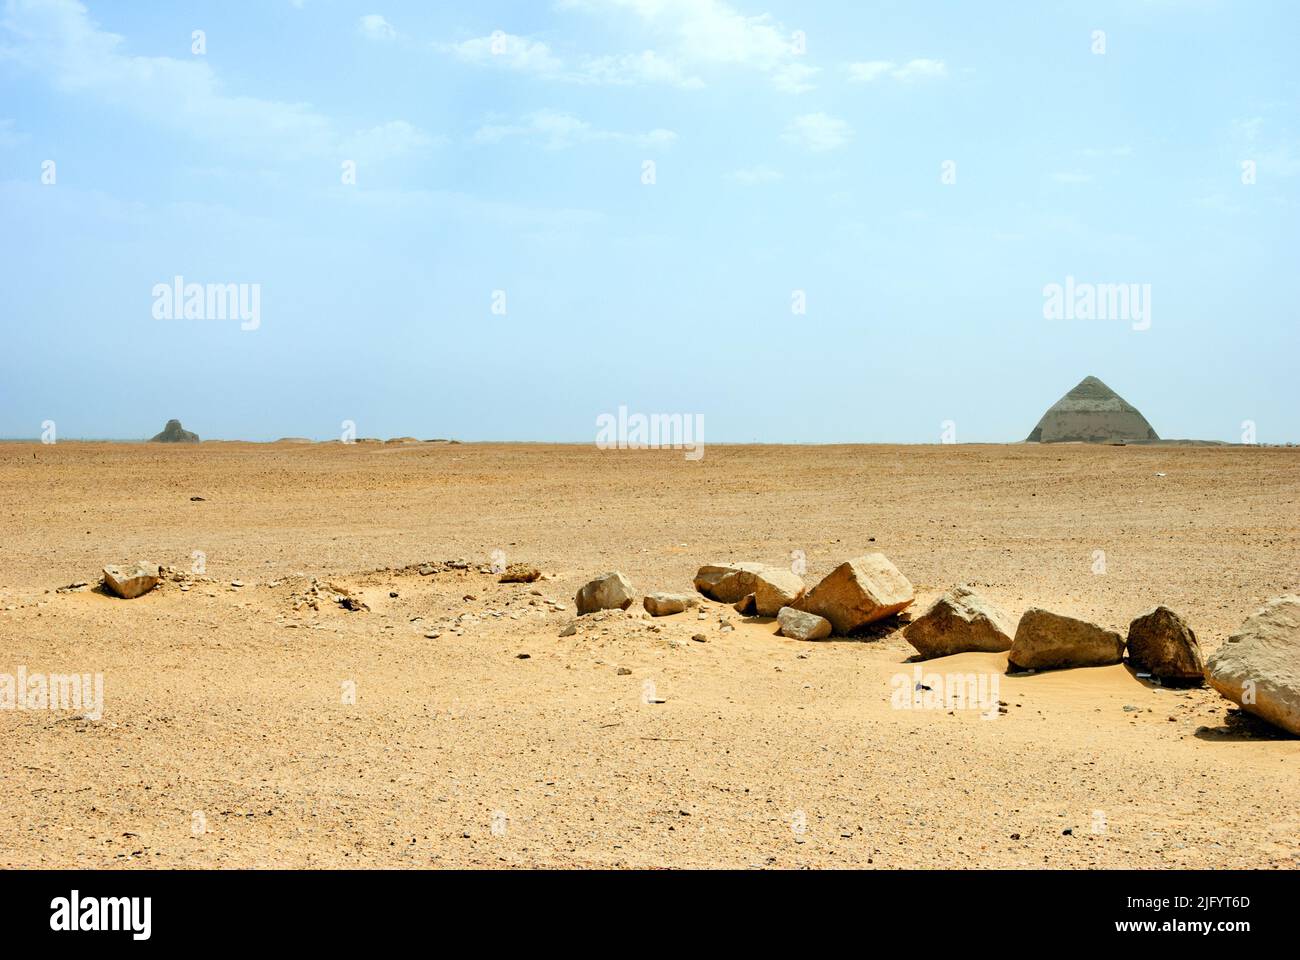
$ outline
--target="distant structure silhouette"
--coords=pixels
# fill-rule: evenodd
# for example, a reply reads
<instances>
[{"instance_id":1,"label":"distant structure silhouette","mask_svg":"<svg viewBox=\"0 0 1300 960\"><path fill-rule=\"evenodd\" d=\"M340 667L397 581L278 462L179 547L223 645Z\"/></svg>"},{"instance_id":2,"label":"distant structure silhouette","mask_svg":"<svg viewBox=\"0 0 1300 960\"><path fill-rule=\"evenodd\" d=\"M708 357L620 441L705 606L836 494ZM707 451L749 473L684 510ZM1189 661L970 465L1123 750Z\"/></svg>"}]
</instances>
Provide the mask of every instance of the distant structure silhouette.
<instances>
[{"instance_id":1,"label":"distant structure silhouette","mask_svg":"<svg viewBox=\"0 0 1300 960\"><path fill-rule=\"evenodd\" d=\"M1078 442L1107 443L1133 441L1156 441L1160 438L1141 413L1095 376L1087 376L1047 410L1027 438L1027 442Z\"/></svg>"}]
</instances>

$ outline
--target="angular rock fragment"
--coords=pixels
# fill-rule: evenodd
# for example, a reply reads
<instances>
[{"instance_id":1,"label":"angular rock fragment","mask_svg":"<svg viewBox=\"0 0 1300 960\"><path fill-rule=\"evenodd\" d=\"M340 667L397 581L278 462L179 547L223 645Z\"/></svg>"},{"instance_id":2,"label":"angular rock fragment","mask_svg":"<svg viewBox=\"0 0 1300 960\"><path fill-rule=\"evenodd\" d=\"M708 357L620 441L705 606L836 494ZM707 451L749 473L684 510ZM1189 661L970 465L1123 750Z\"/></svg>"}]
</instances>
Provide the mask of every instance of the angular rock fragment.
<instances>
[{"instance_id":1,"label":"angular rock fragment","mask_svg":"<svg viewBox=\"0 0 1300 960\"><path fill-rule=\"evenodd\" d=\"M800 609L823 617L830 621L836 634L845 635L860 627L898 613L914 601L913 586L882 553L872 553L847 561L836 568L806 594L796 605Z\"/></svg>"},{"instance_id":2,"label":"angular rock fragment","mask_svg":"<svg viewBox=\"0 0 1300 960\"><path fill-rule=\"evenodd\" d=\"M966 652L999 652L1011 649L1016 623L1003 611L969 586L962 583L937 599L923 614L904 629L902 636L926 659Z\"/></svg>"},{"instance_id":3,"label":"angular rock fragment","mask_svg":"<svg viewBox=\"0 0 1300 960\"><path fill-rule=\"evenodd\" d=\"M1035 670L1110 665L1121 663L1125 640L1118 632L1104 628L1096 624L1032 607L1021 616L1008 657L1009 670Z\"/></svg>"},{"instance_id":4,"label":"angular rock fragment","mask_svg":"<svg viewBox=\"0 0 1300 960\"><path fill-rule=\"evenodd\" d=\"M158 583L161 577L161 571L158 564L140 561L125 567L113 565L103 567L103 577L105 588L114 595L126 599L136 598L153 589Z\"/></svg>"},{"instance_id":5,"label":"angular rock fragment","mask_svg":"<svg viewBox=\"0 0 1300 960\"><path fill-rule=\"evenodd\" d=\"M520 563L512 563L501 573L498 583L531 583L540 578L541 574L539 569L531 565Z\"/></svg>"},{"instance_id":6,"label":"angular rock fragment","mask_svg":"<svg viewBox=\"0 0 1300 960\"><path fill-rule=\"evenodd\" d=\"M621 572L608 572L590 581L579 590L575 597L578 615L609 609L620 609L625 610L634 602L633 586Z\"/></svg>"},{"instance_id":7,"label":"angular rock fragment","mask_svg":"<svg viewBox=\"0 0 1300 960\"><path fill-rule=\"evenodd\" d=\"M1183 684L1198 684L1204 681L1204 662L1195 633L1179 615L1165 606L1158 606L1130 622L1127 645L1129 659L1136 666L1143 667L1160 680Z\"/></svg>"},{"instance_id":8,"label":"angular rock fragment","mask_svg":"<svg viewBox=\"0 0 1300 960\"><path fill-rule=\"evenodd\" d=\"M794 639L807 641L825 639L832 634L832 625L830 621L820 616L787 606L780 609L777 614L777 618L781 635Z\"/></svg>"},{"instance_id":9,"label":"angular rock fragment","mask_svg":"<svg viewBox=\"0 0 1300 960\"><path fill-rule=\"evenodd\" d=\"M707 564L700 567L694 579L695 589L708 598L725 603L735 603L754 591L754 575L764 569L764 564L743 562L728 564Z\"/></svg>"},{"instance_id":10,"label":"angular rock fragment","mask_svg":"<svg viewBox=\"0 0 1300 960\"><path fill-rule=\"evenodd\" d=\"M803 597L806 591L806 586L802 578L787 569L776 567L767 567L755 574L753 590L755 613L763 617L775 617L782 607L793 606Z\"/></svg>"},{"instance_id":11,"label":"angular rock fragment","mask_svg":"<svg viewBox=\"0 0 1300 960\"><path fill-rule=\"evenodd\" d=\"M698 605L698 598L688 595L659 592L644 596L643 603L645 610L655 617L666 616L682 612Z\"/></svg>"},{"instance_id":12,"label":"angular rock fragment","mask_svg":"<svg viewBox=\"0 0 1300 960\"><path fill-rule=\"evenodd\" d=\"M1290 594L1271 599L1251 617L1209 657L1206 666L1206 676L1210 684L1223 696L1237 703L1245 710L1293 734L1300 735L1300 595Z\"/></svg>"}]
</instances>

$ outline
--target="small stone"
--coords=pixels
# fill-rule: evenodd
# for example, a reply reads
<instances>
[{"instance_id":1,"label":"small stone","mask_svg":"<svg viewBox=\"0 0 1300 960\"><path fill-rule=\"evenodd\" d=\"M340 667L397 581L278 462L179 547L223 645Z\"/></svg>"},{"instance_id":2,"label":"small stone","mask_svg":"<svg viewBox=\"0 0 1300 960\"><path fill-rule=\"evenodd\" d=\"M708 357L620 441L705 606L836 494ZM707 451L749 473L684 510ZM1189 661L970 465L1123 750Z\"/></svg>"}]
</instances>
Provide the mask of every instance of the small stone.
<instances>
[{"instance_id":1,"label":"small stone","mask_svg":"<svg viewBox=\"0 0 1300 960\"><path fill-rule=\"evenodd\" d=\"M727 564L707 564L700 567L694 579L694 586L696 590L711 599L725 603L735 603L754 591L753 576L764 569L764 565L756 563L729 563Z\"/></svg>"},{"instance_id":2,"label":"small stone","mask_svg":"<svg viewBox=\"0 0 1300 960\"><path fill-rule=\"evenodd\" d=\"M633 671L631 669L624 667L619 667L617 670L617 675L622 676L626 676L631 675Z\"/></svg>"},{"instance_id":3,"label":"small stone","mask_svg":"<svg viewBox=\"0 0 1300 960\"><path fill-rule=\"evenodd\" d=\"M608 609L626 610L634 601L632 585L621 572L609 572L588 582L578 592L575 599L578 614L582 615Z\"/></svg>"},{"instance_id":4,"label":"small stone","mask_svg":"<svg viewBox=\"0 0 1300 960\"><path fill-rule=\"evenodd\" d=\"M696 642L703 643L707 643L708 639L706 635L697 633L693 635L691 639Z\"/></svg>"},{"instance_id":5,"label":"small stone","mask_svg":"<svg viewBox=\"0 0 1300 960\"><path fill-rule=\"evenodd\" d=\"M777 618L781 635L793 639L809 641L825 639L831 635L833 627L829 620L814 614L788 607L783 607L778 611Z\"/></svg>"},{"instance_id":6,"label":"small stone","mask_svg":"<svg viewBox=\"0 0 1300 960\"><path fill-rule=\"evenodd\" d=\"M540 570L530 565L519 563L509 565L499 578L499 583L530 583L536 581L541 575Z\"/></svg>"},{"instance_id":7,"label":"small stone","mask_svg":"<svg viewBox=\"0 0 1300 960\"><path fill-rule=\"evenodd\" d=\"M698 605L698 598L689 595L658 592L644 596L642 603L647 612L656 617L665 616L683 612Z\"/></svg>"},{"instance_id":8,"label":"small stone","mask_svg":"<svg viewBox=\"0 0 1300 960\"><path fill-rule=\"evenodd\" d=\"M140 596L156 587L161 577L161 570L157 564L141 561L125 568L112 565L103 568L104 587L115 595L124 599L132 599Z\"/></svg>"}]
</instances>

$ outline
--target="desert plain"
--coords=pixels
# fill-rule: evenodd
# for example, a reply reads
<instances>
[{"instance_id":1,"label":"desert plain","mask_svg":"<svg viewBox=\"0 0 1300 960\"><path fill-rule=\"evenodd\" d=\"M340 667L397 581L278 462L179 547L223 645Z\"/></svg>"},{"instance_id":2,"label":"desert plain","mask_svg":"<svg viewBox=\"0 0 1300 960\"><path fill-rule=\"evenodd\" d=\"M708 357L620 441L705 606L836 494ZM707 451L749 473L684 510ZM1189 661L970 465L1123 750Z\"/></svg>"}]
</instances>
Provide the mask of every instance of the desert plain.
<instances>
[{"instance_id":1,"label":"desert plain","mask_svg":"<svg viewBox=\"0 0 1300 960\"><path fill-rule=\"evenodd\" d=\"M1000 712L896 708L890 695L914 652L892 623L861 637L804 643L776 635L777 625L704 599L699 609L652 620L639 607L576 618L574 592L593 575L619 569L639 592L687 591L700 564L741 559L782 565L802 550L809 585L846 558L883 551L916 586L915 615L950 585L968 582L1016 616L1036 605L1120 629L1159 602L1183 614L1209 654L1268 598L1300 589L1300 451L1280 448L1052 445L872 446L711 446L698 462L670 450L600 450L591 445L134 443L0 443L0 671L103 674L103 712L0 709L0 866L11 867L1156 867L1294 868L1300 864L1300 741L1246 715L1211 689L1168 689L1142 681L1125 665L1000 677ZM103 565L141 559L201 574L125 601L95 589ZM974 653L925 662L925 673L1003 672L1007 654ZM505 585L483 568L495 558L537 566L541 580ZM369 608L351 611L328 599L337 586Z\"/></svg>"}]
</instances>

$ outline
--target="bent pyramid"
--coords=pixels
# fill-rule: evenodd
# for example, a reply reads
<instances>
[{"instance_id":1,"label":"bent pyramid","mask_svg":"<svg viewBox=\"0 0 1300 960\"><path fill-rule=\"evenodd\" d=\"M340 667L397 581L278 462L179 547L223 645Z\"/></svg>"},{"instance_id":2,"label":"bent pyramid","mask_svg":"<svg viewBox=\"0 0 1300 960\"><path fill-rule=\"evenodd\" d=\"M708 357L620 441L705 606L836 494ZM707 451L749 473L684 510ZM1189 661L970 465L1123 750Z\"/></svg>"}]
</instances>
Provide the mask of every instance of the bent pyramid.
<instances>
[{"instance_id":1,"label":"bent pyramid","mask_svg":"<svg viewBox=\"0 0 1300 960\"><path fill-rule=\"evenodd\" d=\"M1081 442L1104 443L1128 441L1152 441L1160 439L1143 415L1096 377L1088 376L1048 409L1028 437L1027 442Z\"/></svg>"}]
</instances>

